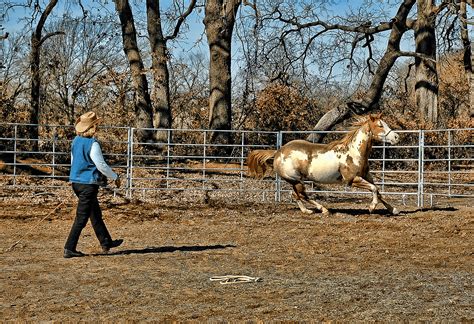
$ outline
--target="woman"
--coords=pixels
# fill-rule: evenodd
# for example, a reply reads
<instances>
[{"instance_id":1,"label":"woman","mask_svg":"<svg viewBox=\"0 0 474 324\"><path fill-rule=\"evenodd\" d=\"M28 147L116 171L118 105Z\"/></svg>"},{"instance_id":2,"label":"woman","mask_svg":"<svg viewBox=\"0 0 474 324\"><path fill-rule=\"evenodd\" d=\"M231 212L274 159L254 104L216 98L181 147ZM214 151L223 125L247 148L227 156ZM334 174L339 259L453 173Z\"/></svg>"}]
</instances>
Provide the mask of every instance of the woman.
<instances>
[{"instance_id":1,"label":"woman","mask_svg":"<svg viewBox=\"0 0 474 324\"><path fill-rule=\"evenodd\" d=\"M103 219L97 196L98 194L99 185L104 183L105 177L113 179L117 187L120 187L120 178L108 165L104 160L100 146L97 140L93 137L101 120L94 112L87 112L77 119L75 125L76 136L72 142L71 157L71 165L69 181L72 182L72 187L74 192L79 199L77 207L75 219L64 247L64 258L79 257L86 255L81 252L76 250L77 244L82 230L86 225L89 218L90 218L92 226L104 253L108 253L111 248L117 247L122 244L123 239L112 240Z\"/></svg>"}]
</instances>

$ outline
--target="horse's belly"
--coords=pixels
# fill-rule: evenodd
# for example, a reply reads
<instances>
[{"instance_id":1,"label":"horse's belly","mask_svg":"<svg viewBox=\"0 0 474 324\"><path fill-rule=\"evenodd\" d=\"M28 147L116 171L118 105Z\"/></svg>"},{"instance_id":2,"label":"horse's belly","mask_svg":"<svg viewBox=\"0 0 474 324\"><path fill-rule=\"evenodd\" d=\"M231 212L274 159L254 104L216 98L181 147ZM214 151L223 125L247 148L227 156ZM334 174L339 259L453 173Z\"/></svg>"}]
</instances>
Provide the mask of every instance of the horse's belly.
<instances>
[{"instance_id":1,"label":"horse's belly","mask_svg":"<svg viewBox=\"0 0 474 324\"><path fill-rule=\"evenodd\" d=\"M332 156L326 154L313 159L309 168L308 177L310 180L321 183L333 183L340 182L341 176L339 169L339 162L335 160Z\"/></svg>"},{"instance_id":2,"label":"horse's belly","mask_svg":"<svg viewBox=\"0 0 474 324\"><path fill-rule=\"evenodd\" d=\"M295 157L297 152L292 154L292 156L287 158L280 156L276 157L274 162L274 166L279 175L283 178L289 180L294 180L299 181L301 178L301 171L298 166L300 164L306 162L308 160L307 156L302 154L296 158Z\"/></svg>"}]
</instances>

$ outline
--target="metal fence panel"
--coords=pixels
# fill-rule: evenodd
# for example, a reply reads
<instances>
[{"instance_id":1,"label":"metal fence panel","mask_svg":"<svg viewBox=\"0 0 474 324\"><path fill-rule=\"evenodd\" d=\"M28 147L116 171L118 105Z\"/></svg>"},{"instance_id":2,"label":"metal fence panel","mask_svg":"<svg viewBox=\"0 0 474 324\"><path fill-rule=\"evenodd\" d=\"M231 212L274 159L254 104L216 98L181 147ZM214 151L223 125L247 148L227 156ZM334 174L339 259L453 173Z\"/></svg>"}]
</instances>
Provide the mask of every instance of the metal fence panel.
<instances>
[{"instance_id":1,"label":"metal fence panel","mask_svg":"<svg viewBox=\"0 0 474 324\"><path fill-rule=\"evenodd\" d=\"M214 144L210 139L215 130L172 129L160 130L168 133L167 140L162 143L146 143L138 141L138 133L144 129L125 127L102 126L97 136L101 144L105 159L126 181L119 191L131 198L135 197L148 200L177 199L184 201L208 201L213 199L238 200L253 202L291 200L291 188L285 181L271 175L259 181L246 176L246 157L252 149L276 149L293 138L306 138L310 132L300 132L224 131L232 137L230 144ZM392 146L382 144L374 145L370 160L370 167L381 193L400 200L405 204L423 206L438 198L473 197L474 186L472 129L449 129L445 130L410 130L398 131L401 138L400 143ZM38 190L67 188L70 163L70 147L74 134L73 126L14 124L0 124L0 182L2 186L20 188L34 188ZM338 185L324 185L307 183L307 191L321 199L337 196L368 196L368 193ZM37 128L41 138L32 139L27 136L32 128ZM342 137L344 132L325 132L328 139Z\"/></svg>"}]
</instances>

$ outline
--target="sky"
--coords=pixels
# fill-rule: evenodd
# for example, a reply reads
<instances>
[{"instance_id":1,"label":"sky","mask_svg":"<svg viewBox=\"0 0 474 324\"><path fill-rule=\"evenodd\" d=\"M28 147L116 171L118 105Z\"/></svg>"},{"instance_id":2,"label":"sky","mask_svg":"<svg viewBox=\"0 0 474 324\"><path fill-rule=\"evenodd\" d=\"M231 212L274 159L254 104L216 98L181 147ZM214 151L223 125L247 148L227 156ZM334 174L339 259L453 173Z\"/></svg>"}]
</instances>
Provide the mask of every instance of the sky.
<instances>
[{"instance_id":1,"label":"sky","mask_svg":"<svg viewBox=\"0 0 474 324\"><path fill-rule=\"evenodd\" d=\"M207 56L208 53L202 20L202 9L200 14L194 14L188 18L187 22L190 27L186 32L184 37L181 36L179 42L172 42L168 45L172 46L173 55L180 57L186 55L190 52L200 52ZM356 11L364 2L371 1L376 7L387 8L387 4L396 4L401 0L332 0L331 5L334 14L343 15L351 10ZM0 32L0 36L6 32L13 33L21 31L25 28L20 20L23 16L28 16L30 13L18 7L16 10L8 12L8 16L3 18L3 21L0 21L2 30ZM82 0L86 9L89 3L96 4L100 1L106 10L115 15L115 10L113 0ZM67 9L64 6L67 1L61 0L55 9L54 14L59 15ZM160 5L162 9L166 9L172 4L172 0L161 0ZM413 44L406 41L402 45L402 49L408 51L413 50ZM397 10L397 6L392 6L389 13L392 17ZM468 16L473 18L474 14L473 9L469 7ZM3 0L0 5L0 12L4 12L3 8L5 4ZM22 5L26 0L12 0ZM383 39L379 42L383 47L387 40ZM470 37L473 38L474 32L471 27ZM76 5L76 11L79 16L81 13ZM234 46L234 50L240 46L238 42ZM241 10L249 10L249 8L241 7ZM50 0L39 0L46 3ZM0 44L3 48L3 40ZM387 32L385 37L389 37Z\"/></svg>"},{"instance_id":2,"label":"sky","mask_svg":"<svg viewBox=\"0 0 474 324\"><path fill-rule=\"evenodd\" d=\"M8 11L7 17L0 17L3 19L0 22L3 30L10 33L22 30L24 26L22 24L20 20L23 18L29 17L30 13L30 9L24 9L21 5L12 10ZM340 0L338 1L333 1L332 9L334 7L334 12L338 12L342 13L350 8L358 8L365 0ZM193 14L188 21L192 26L189 32L190 38L196 38L200 37L203 28L202 23L202 18L196 14ZM113 13L115 9L114 8L113 0L99 0L106 9ZM60 1L54 11L54 14L59 15L57 14L66 10L65 5L66 1ZM163 9L169 8L172 4L172 0L160 0L160 7ZM82 2L85 8L87 8L88 4L97 3L97 0L83 0ZM4 13L5 12L4 8L6 7L5 1L1 1L0 6L0 12ZM13 3L23 4L26 0L7 0ZM81 13L77 5L75 10L79 16ZM43 4L43 8L45 7L48 1L40 0Z\"/></svg>"}]
</instances>

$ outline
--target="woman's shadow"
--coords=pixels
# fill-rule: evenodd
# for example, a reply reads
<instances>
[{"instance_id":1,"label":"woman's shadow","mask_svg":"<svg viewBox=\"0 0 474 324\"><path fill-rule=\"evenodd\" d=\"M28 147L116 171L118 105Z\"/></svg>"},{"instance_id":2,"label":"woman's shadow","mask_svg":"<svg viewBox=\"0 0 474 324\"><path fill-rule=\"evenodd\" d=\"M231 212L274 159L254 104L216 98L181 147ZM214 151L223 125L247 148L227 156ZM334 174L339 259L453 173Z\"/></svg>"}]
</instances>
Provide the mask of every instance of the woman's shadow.
<instances>
[{"instance_id":1,"label":"woman's shadow","mask_svg":"<svg viewBox=\"0 0 474 324\"><path fill-rule=\"evenodd\" d=\"M195 246L173 246L153 247L149 247L141 249L134 249L122 250L114 252L110 252L106 254L95 254L98 255L103 255L107 256L122 255L138 254L161 253L172 253L177 251L184 252L198 252L210 250L216 250L237 247L234 245L229 244L227 245L222 245L217 245Z\"/></svg>"}]
</instances>

